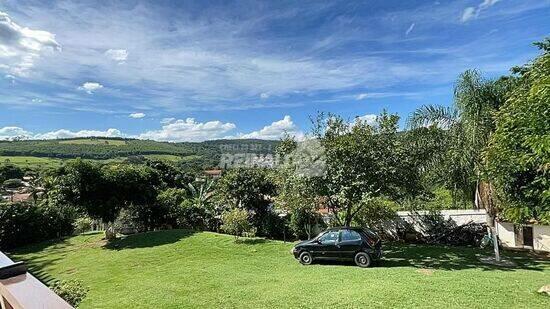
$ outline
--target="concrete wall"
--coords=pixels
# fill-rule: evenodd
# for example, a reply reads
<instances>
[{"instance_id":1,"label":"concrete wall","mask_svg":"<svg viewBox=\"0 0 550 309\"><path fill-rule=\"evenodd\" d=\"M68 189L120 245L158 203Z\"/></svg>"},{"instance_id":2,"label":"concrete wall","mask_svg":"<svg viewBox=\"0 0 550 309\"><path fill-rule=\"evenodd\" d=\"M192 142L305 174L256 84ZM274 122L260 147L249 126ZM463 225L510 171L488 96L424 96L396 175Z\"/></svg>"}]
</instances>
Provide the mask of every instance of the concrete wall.
<instances>
[{"instance_id":1,"label":"concrete wall","mask_svg":"<svg viewBox=\"0 0 550 309\"><path fill-rule=\"evenodd\" d=\"M532 227L533 231L533 247L524 246L523 241L522 226L516 226L512 223L506 222L497 222L497 230L502 246L510 248L523 248L532 249L540 251L550 252L550 225L523 225Z\"/></svg>"},{"instance_id":2,"label":"concrete wall","mask_svg":"<svg viewBox=\"0 0 550 309\"><path fill-rule=\"evenodd\" d=\"M450 218L458 225L463 225L471 222L476 223L486 223L486 211L483 209L478 210L472 209L460 209L458 210L442 210L439 212L443 217L446 220ZM414 213L407 211L398 211L397 214L400 218L412 224ZM428 214L430 213L427 211L418 211L417 213L421 215Z\"/></svg>"},{"instance_id":3,"label":"concrete wall","mask_svg":"<svg viewBox=\"0 0 550 309\"><path fill-rule=\"evenodd\" d=\"M534 225L533 228L533 233L534 249L537 250L543 251L550 252L550 226L548 225Z\"/></svg>"},{"instance_id":4,"label":"concrete wall","mask_svg":"<svg viewBox=\"0 0 550 309\"><path fill-rule=\"evenodd\" d=\"M506 222L498 222L497 225L497 231L499 238L500 241L503 247L515 248L517 247L515 237L516 237L514 228L514 224Z\"/></svg>"}]
</instances>

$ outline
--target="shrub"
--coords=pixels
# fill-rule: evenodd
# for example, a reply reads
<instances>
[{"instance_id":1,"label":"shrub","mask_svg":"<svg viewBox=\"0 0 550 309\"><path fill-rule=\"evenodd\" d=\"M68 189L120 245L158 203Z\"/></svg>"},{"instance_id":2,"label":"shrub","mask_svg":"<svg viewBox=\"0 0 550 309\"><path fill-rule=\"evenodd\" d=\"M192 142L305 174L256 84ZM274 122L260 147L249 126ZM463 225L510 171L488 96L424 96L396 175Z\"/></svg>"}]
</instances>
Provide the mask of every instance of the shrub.
<instances>
[{"instance_id":1,"label":"shrub","mask_svg":"<svg viewBox=\"0 0 550 309\"><path fill-rule=\"evenodd\" d=\"M196 206L192 200L184 200L179 207L179 212L178 216L177 221L179 227L195 229L206 229L211 221L212 217L205 208Z\"/></svg>"},{"instance_id":2,"label":"shrub","mask_svg":"<svg viewBox=\"0 0 550 309\"><path fill-rule=\"evenodd\" d=\"M77 307L86 296L88 292L88 288L84 286L81 281L75 280L66 280L62 281L58 281L54 282L50 289L74 307Z\"/></svg>"},{"instance_id":3,"label":"shrub","mask_svg":"<svg viewBox=\"0 0 550 309\"><path fill-rule=\"evenodd\" d=\"M0 164L0 182L4 182L5 180L12 179L22 179L24 175L24 171L20 168L19 167L12 164Z\"/></svg>"},{"instance_id":4,"label":"shrub","mask_svg":"<svg viewBox=\"0 0 550 309\"><path fill-rule=\"evenodd\" d=\"M74 231L77 235L78 234L84 233L92 230L92 228L93 222L91 218L87 217L81 217L77 219L76 220L73 225L74 227Z\"/></svg>"},{"instance_id":5,"label":"shrub","mask_svg":"<svg viewBox=\"0 0 550 309\"><path fill-rule=\"evenodd\" d=\"M0 248L5 249L63 236L71 234L73 230L74 210L69 207L61 208L48 205L33 205L25 203L0 203Z\"/></svg>"},{"instance_id":6,"label":"shrub","mask_svg":"<svg viewBox=\"0 0 550 309\"><path fill-rule=\"evenodd\" d=\"M23 186L22 180L20 179L8 179L3 182L3 186L7 188L18 188Z\"/></svg>"},{"instance_id":7,"label":"shrub","mask_svg":"<svg viewBox=\"0 0 550 309\"><path fill-rule=\"evenodd\" d=\"M243 209L236 209L238 208L225 212L222 216L222 224L221 229L225 232L229 234L234 235L237 240L239 236L243 236L244 233L253 234L253 230L252 225L249 221L248 216L248 212Z\"/></svg>"}]
</instances>

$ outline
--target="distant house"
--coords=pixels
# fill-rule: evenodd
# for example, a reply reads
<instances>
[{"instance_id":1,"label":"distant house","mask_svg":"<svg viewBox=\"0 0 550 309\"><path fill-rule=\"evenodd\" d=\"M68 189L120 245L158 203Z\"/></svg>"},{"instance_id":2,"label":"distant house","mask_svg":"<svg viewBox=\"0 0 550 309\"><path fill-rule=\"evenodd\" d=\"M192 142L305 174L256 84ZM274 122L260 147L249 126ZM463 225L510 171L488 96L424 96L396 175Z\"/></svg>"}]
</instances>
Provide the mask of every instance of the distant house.
<instances>
[{"instance_id":1,"label":"distant house","mask_svg":"<svg viewBox=\"0 0 550 309\"><path fill-rule=\"evenodd\" d=\"M203 173L207 178L216 179L220 178L222 174L222 170L220 169L213 169L211 170L205 170Z\"/></svg>"}]
</instances>

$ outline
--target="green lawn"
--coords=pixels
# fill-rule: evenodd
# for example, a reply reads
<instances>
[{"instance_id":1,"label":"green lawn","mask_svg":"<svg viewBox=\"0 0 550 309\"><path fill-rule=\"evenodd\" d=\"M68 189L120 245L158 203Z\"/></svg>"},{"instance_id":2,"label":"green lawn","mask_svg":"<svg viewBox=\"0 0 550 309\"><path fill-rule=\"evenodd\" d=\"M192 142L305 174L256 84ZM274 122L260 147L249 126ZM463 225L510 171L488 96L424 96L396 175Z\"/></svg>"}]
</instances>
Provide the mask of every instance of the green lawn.
<instances>
[{"instance_id":1,"label":"green lawn","mask_svg":"<svg viewBox=\"0 0 550 309\"><path fill-rule=\"evenodd\" d=\"M49 167L57 167L61 165L63 161L62 159L41 157L25 156L0 156L0 164L7 163L16 165L22 167L40 168Z\"/></svg>"},{"instance_id":2,"label":"green lawn","mask_svg":"<svg viewBox=\"0 0 550 309\"><path fill-rule=\"evenodd\" d=\"M242 243L235 243L230 236L206 232L195 233L178 230L172 230L134 235L107 245L101 239L102 234L92 234L73 237L57 243L46 243L27 247L12 255L16 260L28 260L35 275L44 280L78 278L91 288L80 308L171 308L194 307L208 308L225 307L232 308L329 307L352 308L381 307L486 308L550 308L550 297L539 295L535 291L543 285L550 284L550 260L528 258L524 255L505 253L519 265L513 268L499 268L482 264L477 258L489 253L478 249L403 245L385 245L386 259L376 267L363 269L347 264L324 263L307 266L300 265L289 253L293 244L259 239L250 239Z\"/></svg>"}]
</instances>

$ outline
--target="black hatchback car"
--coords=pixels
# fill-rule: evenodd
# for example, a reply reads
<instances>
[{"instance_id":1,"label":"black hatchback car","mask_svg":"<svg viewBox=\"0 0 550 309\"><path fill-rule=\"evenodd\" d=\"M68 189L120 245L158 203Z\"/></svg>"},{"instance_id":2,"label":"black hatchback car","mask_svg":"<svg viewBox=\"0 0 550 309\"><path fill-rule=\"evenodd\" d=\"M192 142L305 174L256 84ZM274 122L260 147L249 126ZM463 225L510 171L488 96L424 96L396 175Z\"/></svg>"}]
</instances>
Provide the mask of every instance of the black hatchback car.
<instances>
[{"instance_id":1,"label":"black hatchback car","mask_svg":"<svg viewBox=\"0 0 550 309\"><path fill-rule=\"evenodd\" d=\"M321 233L313 239L296 244L292 251L295 258L305 265L309 265L316 260L353 260L359 267L369 267L374 260L378 260L382 257L381 242L379 237L373 232L367 229L344 227L339 228L331 228Z\"/></svg>"}]
</instances>

